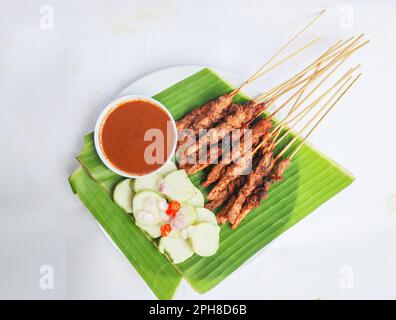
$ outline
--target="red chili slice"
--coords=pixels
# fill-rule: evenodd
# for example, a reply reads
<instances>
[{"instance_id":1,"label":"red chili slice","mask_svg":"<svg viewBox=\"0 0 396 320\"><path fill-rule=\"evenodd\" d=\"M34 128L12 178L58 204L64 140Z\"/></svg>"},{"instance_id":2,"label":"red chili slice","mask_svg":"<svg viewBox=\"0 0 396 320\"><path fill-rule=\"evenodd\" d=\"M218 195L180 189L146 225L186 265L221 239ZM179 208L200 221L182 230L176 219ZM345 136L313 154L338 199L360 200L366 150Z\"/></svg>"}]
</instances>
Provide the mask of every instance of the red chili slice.
<instances>
[{"instance_id":1,"label":"red chili slice","mask_svg":"<svg viewBox=\"0 0 396 320\"><path fill-rule=\"evenodd\" d=\"M177 201L171 201L169 204L167 209L166 210L166 214L169 216L174 217L176 214L180 209L180 203Z\"/></svg>"},{"instance_id":2,"label":"red chili slice","mask_svg":"<svg viewBox=\"0 0 396 320\"><path fill-rule=\"evenodd\" d=\"M160 227L161 234L164 238L165 237L172 231L172 228L170 224L165 224Z\"/></svg>"}]
</instances>

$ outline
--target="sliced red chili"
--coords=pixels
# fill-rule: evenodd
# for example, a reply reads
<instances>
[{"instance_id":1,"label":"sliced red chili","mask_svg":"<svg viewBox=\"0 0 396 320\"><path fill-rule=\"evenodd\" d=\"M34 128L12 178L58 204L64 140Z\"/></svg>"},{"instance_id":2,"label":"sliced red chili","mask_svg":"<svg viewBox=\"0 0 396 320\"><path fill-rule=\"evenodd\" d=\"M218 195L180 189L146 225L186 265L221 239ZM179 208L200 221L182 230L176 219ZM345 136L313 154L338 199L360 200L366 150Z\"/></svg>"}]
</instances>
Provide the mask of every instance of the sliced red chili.
<instances>
[{"instance_id":1,"label":"sliced red chili","mask_svg":"<svg viewBox=\"0 0 396 320\"><path fill-rule=\"evenodd\" d=\"M167 215L172 217L176 215L176 214L180 209L180 203L177 201L171 201L168 205L167 210L166 208L166 213Z\"/></svg>"},{"instance_id":2,"label":"sliced red chili","mask_svg":"<svg viewBox=\"0 0 396 320\"><path fill-rule=\"evenodd\" d=\"M165 224L160 227L161 234L164 238L165 237L172 231L172 228L170 224Z\"/></svg>"}]
</instances>

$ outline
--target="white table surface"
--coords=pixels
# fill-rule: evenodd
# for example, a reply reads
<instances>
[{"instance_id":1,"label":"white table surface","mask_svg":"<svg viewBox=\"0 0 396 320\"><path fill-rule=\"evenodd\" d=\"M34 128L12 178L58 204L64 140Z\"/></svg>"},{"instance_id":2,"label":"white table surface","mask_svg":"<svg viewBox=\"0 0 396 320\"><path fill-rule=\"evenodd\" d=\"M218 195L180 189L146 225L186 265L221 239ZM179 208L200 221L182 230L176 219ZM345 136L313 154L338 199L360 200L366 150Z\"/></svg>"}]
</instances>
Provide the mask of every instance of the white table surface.
<instances>
[{"instance_id":1,"label":"white table surface","mask_svg":"<svg viewBox=\"0 0 396 320\"><path fill-rule=\"evenodd\" d=\"M396 47L394 41L396 3L392 1L347 1L214 1L112 1L108 0L64 1L23 1L0 0L0 95L2 120L0 127L1 147L0 166L2 170L0 181L0 298L90 298L151 299L155 297L131 265L107 240L92 217L70 190L66 177L78 166L74 158L82 146L82 136L92 130L98 113L113 96L134 80L155 70L174 65L191 64L215 66L247 77L320 9L327 6L328 12L301 40L300 45L315 35L322 35L324 42L362 32L373 42L350 62L362 62L364 77L310 140L352 172L358 178L351 186L270 244L256 260L234 273L216 288L203 295L196 293L184 282L178 290L176 299L232 299L301 298L305 299L396 298L396 172L395 124L396 108L393 101ZM54 289L40 287L42 266L50 266L54 276ZM262 82L263 87L280 79L282 73L275 73ZM44 15L53 11L53 25Z\"/></svg>"}]
</instances>

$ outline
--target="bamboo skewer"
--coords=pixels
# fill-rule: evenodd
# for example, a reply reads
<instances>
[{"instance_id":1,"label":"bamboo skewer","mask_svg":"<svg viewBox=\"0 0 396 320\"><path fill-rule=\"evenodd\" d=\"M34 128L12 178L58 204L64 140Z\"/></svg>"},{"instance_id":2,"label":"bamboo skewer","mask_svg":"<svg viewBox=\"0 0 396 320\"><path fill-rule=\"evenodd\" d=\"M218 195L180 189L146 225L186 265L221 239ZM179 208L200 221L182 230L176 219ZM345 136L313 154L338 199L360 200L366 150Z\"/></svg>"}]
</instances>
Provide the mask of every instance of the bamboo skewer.
<instances>
[{"instance_id":1,"label":"bamboo skewer","mask_svg":"<svg viewBox=\"0 0 396 320\"><path fill-rule=\"evenodd\" d=\"M246 85L262 76L260 75L259 75L266 66L267 66L274 60L291 44L301 35L312 25L326 12L326 8L325 10L320 11L318 15L310 22L296 34L285 44L262 66L247 80L238 88L236 90L237 93Z\"/></svg>"},{"instance_id":2,"label":"bamboo skewer","mask_svg":"<svg viewBox=\"0 0 396 320\"><path fill-rule=\"evenodd\" d=\"M341 40L338 41L326 51L326 53L322 55L318 58L316 59L310 64L301 71L296 74L291 78L287 80L279 85L269 90L258 97L256 99L260 100L261 101L265 99L269 100L268 97L272 94L283 92L284 89L291 86L291 84L293 84L299 79L312 69L312 67L320 63L324 62L324 59L328 54L337 50L351 40L354 37L351 37L351 38L340 44Z\"/></svg>"},{"instance_id":3,"label":"bamboo skewer","mask_svg":"<svg viewBox=\"0 0 396 320\"><path fill-rule=\"evenodd\" d=\"M353 47L361 38L364 35L362 34L340 52L335 52L336 54L334 58L325 66L317 71L317 69L323 61L325 61L327 56L332 53L334 54L334 50L341 48L354 37L350 38L343 43L338 42L332 46L323 54L319 58L315 60L316 66L312 64L305 69L309 69L316 68L315 72L311 75L307 77L308 82L290 97L279 107L275 111L270 114L268 118L271 119L291 101L295 98L302 95L310 83L315 80L336 63L339 62L319 83L304 99L296 104L288 115L289 117L296 110L330 77L347 59L355 51L365 45L368 41L354 48ZM359 66L351 69L329 89L317 99L309 106L303 110L310 110L319 103L321 99L322 99L349 74L356 70ZM295 117L286 123L283 121L257 146L253 152L254 155L274 134L278 135L275 130L278 130L279 134L281 132L280 128L294 120L301 114L301 112ZM275 102L277 98L272 98L269 102L266 108L267 109ZM299 78L304 70L296 75L297 79ZM279 97L284 94L284 92L278 94ZM288 87L286 91L290 90ZM296 83L292 86L295 87Z\"/></svg>"},{"instance_id":4,"label":"bamboo skewer","mask_svg":"<svg viewBox=\"0 0 396 320\"><path fill-rule=\"evenodd\" d=\"M300 53L301 52L308 48L319 41L321 38L322 37L318 37L303 46L278 62L262 72L252 79L252 81L254 81L261 77L265 74L271 71L277 67L278 66L284 63Z\"/></svg>"},{"instance_id":5,"label":"bamboo skewer","mask_svg":"<svg viewBox=\"0 0 396 320\"><path fill-rule=\"evenodd\" d=\"M361 72L359 75L355 77L349 85L341 94L336 100L328 109L317 122L311 129L303 139L302 141L290 155L290 156L287 158L292 159L298 151L307 140L308 138L321 122L334 107L345 94L356 82L361 76Z\"/></svg>"},{"instance_id":6,"label":"bamboo skewer","mask_svg":"<svg viewBox=\"0 0 396 320\"><path fill-rule=\"evenodd\" d=\"M298 118L296 122L289 128L288 129L278 140L274 141L274 146L278 145L292 130L292 129L306 117L312 109L312 108L308 110L299 118ZM347 79L337 91L329 100L329 103L333 100L336 95L346 86L351 79L353 77L349 76ZM321 113L328 104L324 106L317 112L317 114L316 118ZM298 135L299 135L304 131L303 129L306 129L310 123L308 123L299 133Z\"/></svg>"},{"instance_id":7,"label":"bamboo skewer","mask_svg":"<svg viewBox=\"0 0 396 320\"><path fill-rule=\"evenodd\" d=\"M292 146L294 143L308 127L312 124L314 120L320 116L320 115L330 103L331 103L350 81L352 78L350 75L344 82L340 88L328 99L325 103L315 114L303 127L293 139L289 142L287 146ZM280 151L276 158L277 159L278 159L285 153L288 148L285 148L281 151ZM338 101L339 99L335 100ZM329 109L332 108L331 106Z\"/></svg>"},{"instance_id":8,"label":"bamboo skewer","mask_svg":"<svg viewBox=\"0 0 396 320\"><path fill-rule=\"evenodd\" d=\"M321 62L319 62L314 72L313 73L311 80L306 83L297 98L290 110L286 116L282 121L282 124L277 128L271 144L270 149L274 148L274 144L277 139L279 135L282 131L286 124L286 121L290 115L291 116L294 112L302 103L302 101L300 105L300 100L308 87L315 79L313 76L314 76L320 67L321 66ZM333 47L330 47L328 51L327 51L322 55L326 55L329 51L331 51ZM308 96L313 93L313 89Z\"/></svg>"},{"instance_id":9,"label":"bamboo skewer","mask_svg":"<svg viewBox=\"0 0 396 320\"><path fill-rule=\"evenodd\" d=\"M308 111L308 112L316 105L311 105L313 104L309 105L303 109L297 114L285 123L285 125L287 125L294 121L296 119L303 113ZM340 64L336 66L336 67L332 72L328 74L325 79L323 79L313 91L317 89L323 82L323 80L324 80L334 72L345 60L342 60ZM361 65L360 64L355 67L350 69L344 76L344 78L348 75L352 74L352 73L358 69ZM343 79L341 77L341 79L339 81Z\"/></svg>"},{"instance_id":10,"label":"bamboo skewer","mask_svg":"<svg viewBox=\"0 0 396 320\"><path fill-rule=\"evenodd\" d=\"M295 76L294 77L298 76L302 73L306 74L305 73L313 69L318 62L323 62L332 59L328 64L318 71L317 76L319 76L326 71L335 63L341 59L350 57L353 53L365 45L370 41L368 40L354 48L353 46L360 40L363 35L363 33L349 45L340 52L333 52L333 54L328 55L321 59L317 59L317 60ZM294 85L279 93L270 97L270 98L266 100L277 100L278 98L296 87L297 87L310 79L310 75L296 83Z\"/></svg>"},{"instance_id":11,"label":"bamboo skewer","mask_svg":"<svg viewBox=\"0 0 396 320\"><path fill-rule=\"evenodd\" d=\"M238 196L234 195L229 202L226 208L227 212L222 210L219 222L223 224L228 220L231 224L231 229L236 229L241 222L249 213L253 209L258 205L257 202L265 198L268 193L270 187L273 183L282 179L282 176L270 176L273 174L282 175L285 169L289 166L292 159L301 147L304 145L308 138L338 102L357 80L361 75L360 73L338 97L314 125L308 133L297 146L290 155L290 156L278 162L279 158L279 155L271 161L271 173L267 174L260 178L263 182L252 190L251 194L256 197L252 199L254 202L249 202L250 195L240 199L244 201L243 202L235 218L235 212L229 213L228 210L234 210L239 207L234 208L235 202L239 199ZM282 153L286 152L291 146L289 143L282 151ZM277 171L276 166L283 166L282 171ZM351 77L344 83L343 87L347 84L352 77ZM312 121L316 116L316 115L310 120ZM265 187L268 182L269 186ZM259 200L256 199L259 195Z\"/></svg>"},{"instance_id":12,"label":"bamboo skewer","mask_svg":"<svg viewBox=\"0 0 396 320\"><path fill-rule=\"evenodd\" d=\"M311 110L328 94L343 81L347 77L351 75L359 66L352 68L348 71L337 81L328 89L303 110L305 113L300 112L300 113L292 119L294 120L300 117L298 122L294 123L292 127L288 129L288 131L282 135L281 139L283 139L291 129L306 116L309 112ZM285 122L287 119L287 115L282 121L282 122L277 125L272 132L272 134L268 136L260 142L258 146L254 149L253 154L255 154L272 136L278 132L281 132L280 128L286 125L291 122ZM318 88L318 86L314 87L308 95L308 96L312 95ZM268 117L271 118L277 111L279 108L273 112L274 113ZM297 108L295 108L292 113L289 113L290 116ZM303 102L307 99L303 99L305 100L301 102ZM300 116L302 115L302 119Z\"/></svg>"}]
</instances>

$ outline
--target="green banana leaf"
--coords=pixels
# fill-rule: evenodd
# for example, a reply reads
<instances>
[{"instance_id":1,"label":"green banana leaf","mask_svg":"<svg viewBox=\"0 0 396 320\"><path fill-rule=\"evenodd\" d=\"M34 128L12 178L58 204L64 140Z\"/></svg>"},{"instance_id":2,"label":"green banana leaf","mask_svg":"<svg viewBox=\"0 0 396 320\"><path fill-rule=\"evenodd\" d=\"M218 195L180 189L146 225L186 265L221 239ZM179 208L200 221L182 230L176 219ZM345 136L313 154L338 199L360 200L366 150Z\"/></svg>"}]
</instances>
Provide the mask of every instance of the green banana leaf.
<instances>
[{"instance_id":1,"label":"green banana leaf","mask_svg":"<svg viewBox=\"0 0 396 320\"><path fill-rule=\"evenodd\" d=\"M73 190L105 230L146 282L159 299L171 299L173 296L181 280L181 276L175 269L171 263L159 252L157 247L140 230L128 214L114 203L111 196L97 183L93 179L86 171L81 168L73 173L68 179Z\"/></svg>"},{"instance_id":2,"label":"green banana leaf","mask_svg":"<svg viewBox=\"0 0 396 320\"><path fill-rule=\"evenodd\" d=\"M272 187L268 199L248 215L237 230L232 231L228 225L221 226L220 247L216 255L209 257L202 257L195 255L183 263L174 266L195 290L202 293L206 292L218 284L245 262L270 242L350 184L355 179L337 164L310 146L305 144L294 158L291 165L285 174L285 179ZM153 97L163 103L170 111L176 120L181 118L184 114L207 101L232 90L232 86L210 69L206 68L158 94ZM122 178L106 168L100 160L95 150L92 133L85 136L83 150L77 158L83 167L98 184L109 193ZM190 178L198 188L203 177L203 173L198 173ZM294 134L290 134L283 144L278 146L279 149L292 138ZM85 204L96 203L99 199L94 198L91 200L87 199ZM247 100L246 96L238 96L236 100ZM208 190L201 188L205 195ZM111 219L103 216L103 220Z\"/></svg>"}]
</instances>

